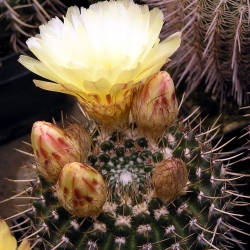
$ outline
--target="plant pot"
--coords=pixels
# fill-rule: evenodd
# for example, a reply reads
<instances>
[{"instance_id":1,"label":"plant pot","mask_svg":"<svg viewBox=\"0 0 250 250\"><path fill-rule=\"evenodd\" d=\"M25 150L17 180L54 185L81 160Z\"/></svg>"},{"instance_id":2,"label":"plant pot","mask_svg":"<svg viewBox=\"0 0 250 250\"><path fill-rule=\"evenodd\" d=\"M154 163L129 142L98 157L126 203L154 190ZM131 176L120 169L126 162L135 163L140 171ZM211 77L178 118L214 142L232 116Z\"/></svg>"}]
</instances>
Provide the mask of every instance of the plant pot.
<instances>
[{"instance_id":1,"label":"plant pot","mask_svg":"<svg viewBox=\"0 0 250 250\"><path fill-rule=\"evenodd\" d=\"M32 80L35 79L39 79L39 77L29 71L18 62L19 54L13 54L1 59L0 76L0 144L1 144L17 137L30 131L33 123L38 120L51 120L52 117L59 119L61 110L65 110L67 108L73 103L71 98L69 96L60 93L45 91L36 87Z\"/></svg>"}]
</instances>

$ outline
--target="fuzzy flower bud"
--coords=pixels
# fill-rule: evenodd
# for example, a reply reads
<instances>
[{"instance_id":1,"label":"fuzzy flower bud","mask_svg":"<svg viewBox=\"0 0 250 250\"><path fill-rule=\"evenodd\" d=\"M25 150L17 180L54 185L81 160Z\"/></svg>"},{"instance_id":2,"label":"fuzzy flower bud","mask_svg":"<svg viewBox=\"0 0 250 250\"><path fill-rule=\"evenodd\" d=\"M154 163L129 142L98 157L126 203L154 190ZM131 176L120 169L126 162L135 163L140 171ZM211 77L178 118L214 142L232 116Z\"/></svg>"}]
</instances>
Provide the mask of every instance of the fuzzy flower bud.
<instances>
[{"instance_id":1,"label":"fuzzy flower bud","mask_svg":"<svg viewBox=\"0 0 250 250\"><path fill-rule=\"evenodd\" d=\"M143 86L136 91L133 98L132 109L131 109L133 118L137 125L140 132L146 135L150 138L159 139L162 135L173 123L178 114L178 105L175 94L175 88L172 80L169 74L165 71L161 71L149 77Z\"/></svg>"},{"instance_id":2,"label":"fuzzy flower bud","mask_svg":"<svg viewBox=\"0 0 250 250\"><path fill-rule=\"evenodd\" d=\"M154 195L164 201L164 202L177 196L180 195L183 190L187 184L188 178L188 172L186 166L186 165L181 159L172 157L157 164L154 170L152 178L152 182L154 186Z\"/></svg>"},{"instance_id":3,"label":"fuzzy flower bud","mask_svg":"<svg viewBox=\"0 0 250 250\"><path fill-rule=\"evenodd\" d=\"M84 161L87 159L87 155L90 149L91 143L90 137L84 129L80 125L76 124L72 124L64 130L53 124L43 121L39 121L34 123L32 130L31 137L31 141L34 152L35 157L37 164L37 168L39 172L47 181L52 182L56 182L61 170L67 163L75 161Z\"/></svg>"},{"instance_id":4,"label":"fuzzy flower bud","mask_svg":"<svg viewBox=\"0 0 250 250\"><path fill-rule=\"evenodd\" d=\"M58 198L60 203L67 211L73 215L80 217L97 216L101 211L101 209L104 204L106 200L107 190L106 185L101 175L98 171L91 167L77 162L66 164L62 170L58 180L56 190Z\"/></svg>"}]
</instances>

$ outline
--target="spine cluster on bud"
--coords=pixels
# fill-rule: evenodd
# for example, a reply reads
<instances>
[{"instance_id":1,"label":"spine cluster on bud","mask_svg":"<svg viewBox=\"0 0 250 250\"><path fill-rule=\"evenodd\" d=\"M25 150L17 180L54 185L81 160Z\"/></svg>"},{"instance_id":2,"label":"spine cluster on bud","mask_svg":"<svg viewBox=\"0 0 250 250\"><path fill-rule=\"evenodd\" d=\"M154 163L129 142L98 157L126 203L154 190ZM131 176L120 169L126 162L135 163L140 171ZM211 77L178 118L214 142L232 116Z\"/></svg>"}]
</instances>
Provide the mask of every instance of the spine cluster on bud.
<instances>
[{"instance_id":1,"label":"spine cluster on bud","mask_svg":"<svg viewBox=\"0 0 250 250\"><path fill-rule=\"evenodd\" d=\"M39 172L47 181L52 182L56 182L61 171L64 165L70 162L79 161L83 161L83 157L85 157L90 149L91 142L90 137L84 130L80 125L75 124L68 129L64 130L53 124L47 122L41 121L37 121L33 126L31 136L31 141L34 152L35 157L37 164L37 168ZM72 133L75 131L78 133Z\"/></svg>"},{"instance_id":2,"label":"spine cluster on bud","mask_svg":"<svg viewBox=\"0 0 250 250\"><path fill-rule=\"evenodd\" d=\"M152 182L154 186L154 195L159 198L165 202L179 195L183 190L187 184L188 180L188 172L186 166L186 164L179 158L172 157L170 158L165 160L156 165L155 169L154 170L152 178Z\"/></svg>"},{"instance_id":3,"label":"spine cluster on bud","mask_svg":"<svg viewBox=\"0 0 250 250\"><path fill-rule=\"evenodd\" d=\"M150 76L142 87L135 91L131 110L133 118L136 123L141 134L145 135L149 138L155 139L156 140L160 138L163 134L174 122L178 114L178 105L175 94L175 88L172 80L170 76L167 72L163 71Z\"/></svg>"},{"instance_id":4,"label":"spine cluster on bud","mask_svg":"<svg viewBox=\"0 0 250 250\"><path fill-rule=\"evenodd\" d=\"M106 185L101 175L98 171L91 167L77 162L73 162L64 166L60 174L56 187L57 196L60 203L65 209L73 215L80 217L97 216L101 211L101 209L104 204L106 200L107 194L107 190Z\"/></svg>"},{"instance_id":5,"label":"spine cluster on bud","mask_svg":"<svg viewBox=\"0 0 250 250\"><path fill-rule=\"evenodd\" d=\"M88 132L79 124L69 124L64 130L68 136L69 138L70 136L75 143L74 142L74 147L75 145L77 152L79 149L80 157L80 162L86 162L87 157L90 150L91 144L91 138Z\"/></svg>"}]
</instances>

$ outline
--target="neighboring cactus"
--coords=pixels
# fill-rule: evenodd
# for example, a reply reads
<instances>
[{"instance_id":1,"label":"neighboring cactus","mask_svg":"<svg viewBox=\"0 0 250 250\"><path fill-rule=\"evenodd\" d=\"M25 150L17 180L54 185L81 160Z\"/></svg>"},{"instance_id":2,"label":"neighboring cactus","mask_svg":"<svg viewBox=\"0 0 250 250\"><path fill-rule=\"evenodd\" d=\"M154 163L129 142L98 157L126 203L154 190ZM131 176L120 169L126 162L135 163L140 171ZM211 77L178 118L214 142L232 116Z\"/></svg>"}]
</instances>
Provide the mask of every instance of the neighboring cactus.
<instances>
[{"instance_id":1,"label":"neighboring cactus","mask_svg":"<svg viewBox=\"0 0 250 250\"><path fill-rule=\"evenodd\" d=\"M29 199L28 208L15 215L23 215L30 226L24 237L32 242L32 248L40 249L135 250L161 250L228 249L240 243L233 235L234 231L250 236L250 234L232 225L235 221L244 223L235 207L249 205L243 199L248 197L237 192L237 185L242 184L247 176L230 171L231 162L237 155L221 157L220 151L224 145L211 146L211 141L218 128L215 124L207 131L202 131L202 122L193 127L194 120L199 118L195 111L186 118L176 118L179 111L172 80L167 73L158 71L180 44L180 33L174 34L159 44L158 37L163 19L162 13L158 9L150 10L145 6L141 7L128 0L120 0L100 3L91 6L89 10L82 9L83 16L76 7L69 8L63 24L58 18L41 27L41 37L32 38L28 43L30 48L40 61L24 56L19 61L34 72L49 79L54 82L34 81L38 86L48 90L63 92L76 96L88 121L85 126L73 123L61 129L54 125L45 124L47 129L53 127L53 133L43 137L44 143L38 143L40 133L31 133L31 139L34 152L35 162L39 163L34 178L27 180L30 187L10 199ZM41 171L53 160L46 156L40 161L38 152L45 152L40 148L43 144L46 153L55 154L53 145L56 141L56 149L61 149L58 145L58 131L61 137L60 141L68 142L69 138L77 139L75 155L79 155L78 145L84 148L85 153L78 161L67 162L59 174L57 182L48 178L47 172ZM72 151L62 149L65 159L71 159ZM86 157L89 143L79 143L79 139L87 142L91 141L91 147ZM85 131L82 137L78 135L80 131ZM125 29L119 29L122 23Z\"/></svg>"},{"instance_id":2,"label":"neighboring cactus","mask_svg":"<svg viewBox=\"0 0 250 250\"><path fill-rule=\"evenodd\" d=\"M35 36L38 32L38 28L41 23L45 23L49 20L54 16L62 16L65 12L66 6L59 0L46 1L44 0L31 0L33 1L25 0L20 1L18 0L1 0L0 5L0 58L4 54L12 52L23 52L27 47L25 43L28 37Z\"/></svg>"},{"instance_id":3,"label":"neighboring cactus","mask_svg":"<svg viewBox=\"0 0 250 250\"><path fill-rule=\"evenodd\" d=\"M250 30L249 19L250 14L249 1L239 0L235 1L227 0L208 0L202 1L198 0L139 0L140 3L147 4L152 7L158 7L163 11L165 23L161 35L164 38L176 31L183 30L182 48L174 55L172 63L168 65L175 69L173 78L178 84L186 82L187 86L187 94L192 93L199 84L203 84L206 91L210 91L224 102L228 96L233 96L240 106L247 98L246 94L250 89L249 71L250 57L250 52L249 48L250 44L249 37Z\"/></svg>"}]
</instances>

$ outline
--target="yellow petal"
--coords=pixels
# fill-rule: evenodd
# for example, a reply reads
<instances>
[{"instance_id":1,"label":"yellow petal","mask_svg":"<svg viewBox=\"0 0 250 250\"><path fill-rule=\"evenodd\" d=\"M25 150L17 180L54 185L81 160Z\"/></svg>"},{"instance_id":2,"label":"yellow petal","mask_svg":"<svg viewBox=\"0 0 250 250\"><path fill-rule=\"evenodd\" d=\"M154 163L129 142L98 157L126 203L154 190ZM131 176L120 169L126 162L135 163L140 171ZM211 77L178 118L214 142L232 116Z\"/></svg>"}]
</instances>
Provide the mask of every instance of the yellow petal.
<instances>
[{"instance_id":1,"label":"yellow petal","mask_svg":"<svg viewBox=\"0 0 250 250\"><path fill-rule=\"evenodd\" d=\"M20 245L17 250L30 250L30 244L28 240L26 239L24 239Z\"/></svg>"},{"instance_id":2,"label":"yellow petal","mask_svg":"<svg viewBox=\"0 0 250 250\"><path fill-rule=\"evenodd\" d=\"M22 55L21 55L18 61L28 69L34 73L40 76L50 80L53 81L57 81L57 78L56 78L54 73L50 70L43 64L39 61L30 57Z\"/></svg>"},{"instance_id":3,"label":"yellow petal","mask_svg":"<svg viewBox=\"0 0 250 250\"><path fill-rule=\"evenodd\" d=\"M181 32L177 32L170 36L160 43L155 45L154 47L144 60L142 64L142 69L140 73L135 80L135 82L141 81L143 79L153 74L159 70L162 66L162 65L166 63L166 59L172 55L178 48L180 46L181 40Z\"/></svg>"},{"instance_id":4,"label":"yellow petal","mask_svg":"<svg viewBox=\"0 0 250 250\"><path fill-rule=\"evenodd\" d=\"M161 47L167 57L170 57L179 47L181 43L181 32L177 32L168 37L160 43L160 49Z\"/></svg>"},{"instance_id":5,"label":"yellow petal","mask_svg":"<svg viewBox=\"0 0 250 250\"><path fill-rule=\"evenodd\" d=\"M39 80L34 80L35 85L43 89L52 91L56 92L69 93L75 92L76 93L81 92L81 90L77 88L70 84L64 84L48 82Z\"/></svg>"},{"instance_id":6,"label":"yellow petal","mask_svg":"<svg viewBox=\"0 0 250 250\"><path fill-rule=\"evenodd\" d=\"M0 219L0 250L16 250L17 243L15 237L14 237L10 234L10 230L8 226L4 220Z\"/></svg>"},{"instance_id":7,"label":"yellow petal","mask_svg":"<svg viewBox=\"0 0 250 250\"><path fill-rule=\"evenodd\" d=\"M126 98L131 95L133 89L137 87L138 87L144 83L140 83L134 84L134 82L132 81L126 84L118 84L114 85L110 91L110 94L112 99L114 103L121 102Z\"/></svg>"},{"instance_id":8,"label":"yellow petal","mask_svg":"<svg viewBox=\"0 0 250 250\"><path fill-rule=\"evenodd\" d=\"M118 83L127 83L131 82L131 79L134 83L136 83L132 80L135 79L137 75L138 75L141 70L142 65L140 64L142 63L137 63L136 67L134 69L126 70L122 71L119 75L116 81Z\"/></svg>"}]
</instances>

